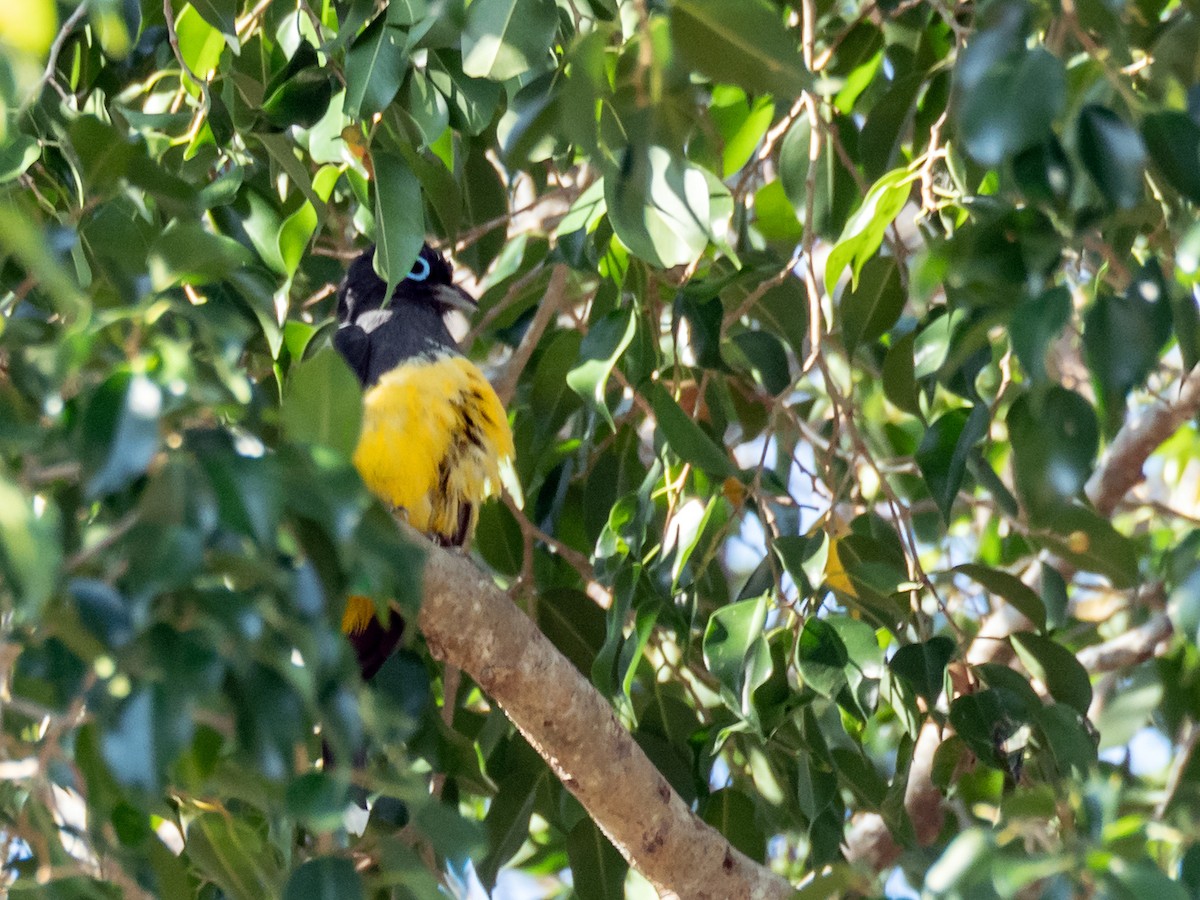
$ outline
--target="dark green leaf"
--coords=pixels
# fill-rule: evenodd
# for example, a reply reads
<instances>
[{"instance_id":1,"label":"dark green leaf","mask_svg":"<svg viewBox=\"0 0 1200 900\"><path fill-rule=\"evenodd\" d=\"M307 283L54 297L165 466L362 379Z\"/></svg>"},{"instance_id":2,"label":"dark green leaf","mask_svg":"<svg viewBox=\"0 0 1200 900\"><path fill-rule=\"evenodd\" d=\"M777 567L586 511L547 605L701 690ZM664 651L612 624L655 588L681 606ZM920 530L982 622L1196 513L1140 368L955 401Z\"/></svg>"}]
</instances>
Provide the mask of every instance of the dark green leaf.
<instances>
[{"instance_id":1,"label":"dark green leaf","mask_svg":"<svg viewBox=\"0 0 1200 900\"><path fill-rule=\"evenodd\" d=\"M700 813L704 821L715 828L737 849L753 860L764 861L766 857L766 837L757 822L754 803L748 795L733 788L722 788L708 797L702 805Z\"/></svg>"},{"instance_id":2,"label":"dark green leaf","mask_svg":"<svg viewBox=\"0 0 1200 900\"><path fill-rule=\"evenodd\" d=\"M954 571L962 573L982 585L991 593L998 595L1006 600L1040 630L1046 629L1047 613L1041 597L1017 577L1007 572L977 564L964 564L955 567Z\"/></svg>"},{"instance_id":3,"label":"dark green leaf","mask_svg":"<svg viewBox=\"0 0 1200 900\"><path fill-rule=\"evenodd\" d=\"M935 636L927 641L900 647L889 662L890 669L897 676L906 680L918 694L924 698L930 707L935 704L943 689L946 667L955 654L956 648L954 640L945 636Z\"/></svg>"},{"instance_id":4,"label":"dark green leaf","mask_svg":"<svg viewBox=\"0 0 1200 900\"><path fill-rule=\"evenodd\" d=\"M1074 655L1060 644L1049 638L1029 632L1020 632L1011 637L1012 644L1022 662L1032 675L1043 683L1055 699L1073 708L1081 714L1086 716L1092 698L1092 689L1087 673Z\"/></svg>"},{"instance_id":5,"label":"dark green leaf","mask_svg":"<svg viewBox=\"0 0 1200 900\"><path fill-rule=\"evenodd\" d=\"M903 309L906 297L901 284L899 269L894 259L873 256L862 268L856 285L847 287L843 292L839 304L843 344L852 357L859 346L875 342L894 326Z\"/></svg>"},{"instance_id":6,"label":"dark green leaf","mask_svg":"<svg viewBox=\"0 0 1200 900\"><path fill-rule=\"evenodd\" d=\"M227 37L236 40L236 18L238 5L237 0L190 0L191 4L201 16L207 22Z\"/></svg>"},{"instance_id":7,"label":"dark green leaf","mask_svg":"<svg viewBox=\"0 0 1200 900\"><path fill-rule=\"evenodd\" d=\"M773 396L778 395L787 389L793 383L786 353L778 338L766 331L744 331L733 335L733 342L745 357L756 380Z\"/></svg>"},{"instance_id":8,"label":"dark green leaf","mask_svg":"<svg viewBox=\"0 0 1200 900\"><path fill-rule=\"evenodd\" d=\"M1080 395L1055 385L1017 397L1009 409L1007 422L1014 455L1014 479L1018 493L1033 515L1044 515L1081 492L1090 474L1099 444L1099 430L1092 407Z\"/></svg>"},{"instance_id":9,"label":"dark green leaf","mask_svg":"<svg viewBox=\"0 0 1200 900\"><path fill-rule=\"evenodd\" d=\"M162 392L156 384L144 375L124 371L111 376L94 394L84 415L85 447L93 468L87 489L90 496L97 497L120 490L145 473L159 447L159 422L163 403Z\"/></svg>"},{"instance_id":10,"label":"dark green leaf","mask_svg":"<svg viewBox=\"0 0 1200 900\"><path fill-rule=\"evenodd\" d=\"M318 832L327 832L335 830L340 826L349 800L347 786L329 774L314 771L306 773L293 780L287 789L286 802L288 813L308 828Z\"/></svg>"},{"instance_id":11,"label":"dark green leaf","mask_svg":"<svg viewBox=\"0 0 1200 900\"><path fill-rule=\"evenodd\" d=\"M1084 346L1089 368L1100 383L1106 433L1114 434L1124 419L1126 398L1131 391L1141 386L1157 364L1160 353L1172 333L1173 315L1165 282L1156 263L1152 263L1141 270L1124 295L1115 295L1101 288L1084 318Z\"/></svg>"},{"instance_id":12,"label":"dark green leaf","mask_svg":"<svg viewBox=\"0 0 1200 900\"><path fill-rule=\"evenodd\" d=\"M795 645L795 663L804 684L823 696L832 699L836 697L847 682L847 667L850 663L850 657L846 646L836 629L826 621L818 618L808 618Z\"/></svg>"},{"instance_id":13,"label":"dark green leaf","mask_svg":"<svg viewBox=\"0 0 1200 900\"><path fill-rule=\"evenodd\" d=\"M804 66L796 40L789 34L778 11L762 0L742 0L734 15L725 0L677 0L671 7L672 40L689 65L716 81L739 85L751 93L769 92L788 103L809 83L810 77Z\"/></svg>"},{"instance_id":14,"label":"dark green leaf","mask_svg":"<svg viewBox=\"0 0 1200 900\"><path fill-rule=\"evenodd\" d=\"M648 393L655 414L659 433L673 452L683 460L692 464L714 477L722 479L736 475L736 470L727 455L680 407L660 382L653 382Z\"/></svg>"},{"instance_id":15,"label":"dark green leaf","mask_svg":"<svg viewBox=\"0 0 1200 900\"><path fill-rule=\"evenodd\" d=\"M962 409L951 411L938 418L926 431L916 452L915 459L946 524L950 524L952 507L957 499L973 448L987 434L989 422L988 408L983 404L976 404L969 413Z\"/></svg>"},{"instance_id":16,"label":"dark green leaf","mask_svg":"<svg viewBox=\"0 0 1200 900\"><path fill-rule=\"evenodd\" d=\"M883 366L883 386L886 397L899 408L916 416L923 417L920 404L916 379L914 353L916 337L916 332L910 332L893 342L886 355Z\"/></svg>"},{"instance_id":17,"label":"dark green leaf","mask_svg":"<svg viewBox=\"0 0 1200 900\"><path fill-rule=\"evenodd\" d=\"M1134 207L1142 198L1146 150L1140 134L1109 109L1089 104L1080 111L1078 127L1078 143L1080 155L1091 178L1109 203L1118 208Z\"/></svg>"},{"instance_id":18,"label":"dark green leaf","mask_svg":"<svg viewBox=\"0 0 1200 900\"><path fill-rule=\"evenodd\" d=\"M980 38L964 55L959 66L959 85L958 120L967 151L979 162L988 166L995 166L1014 154L1043 140L1049 135L1051 125L1064 108L1066 101L1066 80L1062 61L1040 47L995 60L977 81L973 73L976 67L987 64L978 58L986 39ZM969 69L973 72L969 79L964 73Z\"/></svg>"},{"instance_id":19,"label":"dark green leaf","mask_svg":"<svg viewBox=\"0 0 1200 900\"><path fill-rule=\"evenodd\" d=\"M1193 202L1200 203L1200 128L1185 112L1163 111L1148 115L1142 124L1142 134L1151 157L1169 184Z\"/></svg>"},{"instance_id":20,"label":"dark green leaf","mask_svg":"<svg viewBox=\"0 0 1200 900\"><path fill-rule=\"evenodd\" d=\"M147 261L153 289L161 291L179 284L205 285L217 281L251 262L251 254L240 244L230 238L214 234L193 223L175 222L166 228L152 247Z\"/></svg>"},{"instance_id":21,"label":"dark green leaf","mask_svg":"<svg viewBox=\"0 0 1200 900\"><path fill-rule=\"evenodd\" d=\"M466 24L462 36L462 69L467 76L503 81L546 67L551 59L550 51L558 26L557 8L552 0L474 0L468 8Z\"/></svg>"},{"instance_id":22,"label":"dark green leaf","mask_svg":"<svg viewBox=\"0 0 1200 900\"><path fill-rule=\"evenodd\" d=\"M1010 340L1018 359L1035 384L1046 380L1046 353L1068 322L1072 309L1070 293L1066 287L1056 286L1038 296L1024 300L1014 311L1010 327Z\"/></svg>"},{"instance_id":23,"label":"dark green leaf","mask_svg":"<svg viewBox=\"0 0 1200 900\"><path fill-rule=\"evenodd\" d=\"M365 893L363 882L351 859L336 857L319 857L305 862L292 873L283 889L283 900L363 900Z\"/></svg>"},{"instance_id":24,"label":"dark green leaf","mask_svg":"<svg viewBox=\"0 0 1200 900\"><path fill-rule=\"evenodd\" d=\"M327 447L349 459L357 444L362 418L361 390L354 374L336 351L326 349L293 367L288 380L281 411L284 433L289 440Z\"/></svg>"},{"instance_id":25,"label":"dark green leaf","mask_svg":"<svg viewBox=\"0 0 1200 900\"><path fill-rule=\"evenodd\" d=\"M425 239L425 225L420 184L401 156L388 152L374 154L373 158L376 181L374 216L376 232L376 250L374 256L374 268L386 284L386 296L390 298L396 287L412 268Z\"/></svg>"},{"instance_id":26,"label":"dark green leaf","mask_svg":"<svg viewBox=\"0 0 1200 900\"><path fill-rule=\"evenodd\" d=\"M386 14L380 14L355 40L347 54L345 72L347 88L343 108L347 117L367 119L385 109L397 94L408 67L408 59L404 44L404 32L387 24Z\"/></svg>"},{"instance_id":27,"label":"dark green leaf","mask_svg":"<svg viewBox=\"0 0 1200 900\"><path fill-rule=\"evenodd\" d=\"M484 505L481 509L475 543L487 563L501 573L514 576L521 572L524 558L524 544L520 526L510 509L505 504L492 502Z\"/></svg>"},{"instance_id":28,"label":"dark green leaf","mask_svg":"<svg viewBox=\"0 0 1200 900\"><path fill-rule=\"evenodd\" d=\"M620 900L625 896L624 883L628 865L604 835L585 815L569 833L566 840L568 857L571 867L576 896L583 900Z\"/></svg>"}]
</instances>

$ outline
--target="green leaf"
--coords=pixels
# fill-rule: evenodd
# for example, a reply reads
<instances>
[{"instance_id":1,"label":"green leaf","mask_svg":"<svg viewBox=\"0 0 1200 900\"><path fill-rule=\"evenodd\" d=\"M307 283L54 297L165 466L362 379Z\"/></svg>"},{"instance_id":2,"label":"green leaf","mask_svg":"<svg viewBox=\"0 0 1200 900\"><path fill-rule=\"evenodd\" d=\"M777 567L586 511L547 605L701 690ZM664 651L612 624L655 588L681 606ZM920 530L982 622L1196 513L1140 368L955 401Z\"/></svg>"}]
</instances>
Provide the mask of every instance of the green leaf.
<instances>
[{"instance_id":1,"label":"green leaf","mask_svg":"<svg viewBox=\"0 0 1200 900\"><path fill-rule=\"evenodd\" d=\"M846 266L850 265L852 273L852 289L857 287L859 275L867 261L878 251L886 231L907 201L915 175L903 169L897 169L885 175L874 184L859 208L846 224L827 261L825 275L826 292L831 295Z\"/></svg>"},{"instance_id":2,"label":"green leaf","mask_svg":"<svg viewBox=\"0 0 1200 900\"><path fill-rule=\"evenodd\" d=\"M374 154L375 190L374 214L376 231L376 250L374 256L374 269L386 283L386 296L390 299L396 287L412 268L425 239L425 221L419 182L402 158L390 152Z\"/></svg>"},{"instance_id":3,"label":"green leaf","mask_svg":"<svg viewBox=\"0 0 1200 900\"><path fill-rule=\"evenodd\" d=\"M598 411L612 429L614 424L605 400L605 396L608 380L615 365L633 340L637 330L637 318L633 308L626 310L618 310L611 313L592 327L584 338L579 350L579 363L567 373L566 384L594 409Z\"/></svg>"},{"instance_id":4,"label":"green leaf","mask_svg":"<svg viewBox=\"0 0 1200 900\"><path fill-rule=\"evenodd\" d=\"M503 81L548 67L551 59L550 51L558 28L558 13L554 0L474 0L468 8L466 21L462 35L462 69L467 76Z\"/></svg>"},{"instance_id":5,"label":"green leaf","mask_svg":"<svg viewBox=\"0 0 1200 900\"><path fill-rule=\"evenodd\" d=\"M427 78L447 100L451 124L472 136L478 135L485 130L492 121L499 104L501 86L489 80L473 78L463 73L461 57L448 51L440 51L431 55L425 73Z\"/></svg>"},{"instance_id":6,"label":"green leaf","mask_svg":"<svg viewBox=\"0 0 1200 900\"><path fill-rule=\"evenodd\" d=\"M900 647L889 662L889 667L894 674L908 682L917 693L932 707L942 693L946 667L955 654L956 646L954 640L946 636L935 636L927 641Z\"/></svg>"},{"instance_id":7,"label":"green leaf","mask_svg":"<svg viewBox=\"0 0 1200 900\"><path fill-rule=\"evenodd\" d=\"M190 861L208 881L214 882L230 900L259 900L263 897L277 895L282 885L283 877L275 851L266 840L264 834L242 819L218 812L206 812L196 817L187 826L185 850Z\"/></svg>"},{"instance_id":8,"label":"green leaf","mask_svg":"<svg viewBox=\"0 0 1200 900\"><path fill-rule=\"evenodd\" d=\"M1136 205L1142 198L1146 151L1141 135L1109 109L1094 105L1087 105L1080 111L1077 137L1079 152L1085 168L1098 188L1111 205L1126 210Z\"/></svg>"},{"instance_id":9,"label":"green leaf","mask_svg":"<svg viewBox=\"0 0 1200 900\"><path fill-rule=\"evenodd\" d=\"M379 14L354 41L347 53L345 72L347 86L343 109L346 115L352 118L369 119L386 108L397 94L408 68L408 57L405 48L403 31L388 24L386 14Z\"/></svg>"},{"instance_id":10,"label":"green leaf","mask_svg":"<svg viewBox=\"0 0 1200 900\"><path fill-rule=\"evenodd\" d=\"M338 829L341 825L349 799L347 785L325 772L312 771L299 776L288 785L285 801L288 813L307 828L317 832L329 832Z\"/></svg>"},{"instance_id":11,"label":"green leaf","mask_svg":"<svg viewBox=\"0 0 1200 900\"><path fill-rule=\"evenodd\" d=\"M625 149L625 158L619 170L605 177L605 196L609 218L619 238L636 255L658 267L669 268L694 262L706 249L719 219L718 211L729 198L728 190L718 182L714 186L700 169L674 156L661 146L633 147Z\"/></svg>"},{"instance_id":12,"label":"green leaf","mask_svg":"<svg viewBox=\"0 0 1200 900\"><path fill-rule=\"evenodd\" d=\"M51 502L35 504L16 486L0 476L0 571L15 593L17 622L39 623L42 610L57 585L62 556L59 509Z\"/></svg>"},{"instance_id":13,"label":"green leaf","mask_svg":"<svg viewBox=\"0 0 1200 900\"><path fill-rule=\"evenodd\" d=\"M902 410L923 419L916 379L914 354L917 332L909 332L892 343L884 359L882 375L884 393L888 400Z\"/></svg>"},{"instance_id":14,"label":"green leaf","mask_svg":"<svg viewBox=\"0 0 1200 900\"><path fill-rule=\"evenodd\" d=\"M1035 297L1026 299L1014 309L1009 332L1011 343L1019 361L1034 383L1044 382L1047 378L1045 362L1047 351L1069 321L1072 309L1070 292L1065 286L1056 286Z\"/></svg>"},{"instance_id":15,"label":"green leaf","mask_svg":"<svg viewBox=\"0 0 1200 900\"><path fill-rule=\"evenodd\" d=\"M1100 385L1105 431L1111 435L1119 429L1125 418L1126 398L1131 391L1141 386L1158 364L1159 355L1172 334L1173 314L1166 284L1155 261L1140 270L1124 295L1116 295L1102 288L1084 317L1084 348L1089 368Z\"/></svg>"},{"instance_id":16,"label":"green leaf","mask_svg":"<svg viewBox=\"0 0 1200 900\"><path fill-rule=\"evenodd\" d=\"M669 448L681 459L694 465L711 476L722 479L737 476L737 471L724 450L715 443L675 401L660 382L654 382L647 393L657 421L657 429Z\"/></svg>"},{"instance_id":17,"label":"green leaf","mask_svg":"<svg viewBox=\"0 0 1200 900\"><path fill-rule=\"evenodd\" d=\"M287 881L282 894L283 900L362 900L366 896L363 882L351 859L338 857L319 857L305 862L294 871Z\"/></svg>"},{"instance_id":18,"label":"green leaf","mask_svg":"<svg viewBox=\"0 0 1200 900\"><path fill-rule=\"evenodd\" d=\"M954 567L954 571L965 575L983 586L991 593L1002 597L1018 611L1031 621L1039 631L1045 630L1047 616L1045 607L1040 596L1017 577L1001 570L978 564L965 564Z\"/></svg>"},{"instance_id":19,"label":"green leaf","mask_svg":"<svg viewBox=\"0 0 1200 900\"><path fill-rule=\"evenodd\" d=\"M219 280L252 262L251 252L234 240L206 230L196 223L175 221L166 228L152 247L147 261L152 287L158 292L181 284L205 285Z\"/></svg>"},{"instance_id":20,"label":"green leaf","mask_svg":"<svg viewBox=\"0 0 1200 900\"><path fill-rule=\"evenodd\" d=\"M811 81L802 59L796 39L788 31L778 10L762 0L740 0L734 15L726 0L675 0L670 9L672 42L687 64L717 82L736 84L753 93L769 92L789 104Z\"/></svg>"},{"instance_id":21,"label":"green leaf","mask_svg":"<svg viewBox=\"0 0 1200 900\"><path fill-rule=\"evenodd\" d=\"M228 38L232 39L235 49L237 44L236 30L237 0L188 0L204 20Z\"/></svg>"},{"instance_id":22,"label":"green leaf","mask_svg":"<svg viewBox=\"0 0 1200 900\"><path fill-rule=\"evenodd\" d=\"M356 448L362 420L362 393L357 378L337 352L327 348L294 366L289 376L281 409L282 423L285 437L291 441L308 443L329 448L349 459Z\"/></svg>"},{"instance_id":23,"label":"green leaf","mask_svg":"<svg viewBox=\"0 0 1200 900\"><path fill-rule=\"evenodd\" d=\"M624 885L628 865L620 854L587 816L583 816L566 837L567 856L570 863L575 894L582 900L621 900L625 896Z\"/></svg>"},{"instance_id":24,"label":"green leaf","mask_svg":"<svg viewBox=\"0 0 1200 900\"><path fill-rule=\"evenodd\" d=\"M915 460L946 524L950 523L952 509L960 491L970 457L976 444L988 434L989 414L986 404L976 404L969 413L963 409L952 410L940 417L927 429L915 454Z\"/></svg>"},{"instance_id":25,"label":"green leaf","mask_svg":"<svg viewBox=\"0 0 1200 900\"><path fill-rule=\"evenodd\" d=\"M1152 159L1168 183L1184 196L1196 203L1200 203L1200 127L1187 113L1173 111L1162 111L1147 115L1142 125L1142 134Z\"/></svg>"},{"instance_id":26,"label":"green leaf","mask_svg":"<svg viewBox=\"0 0 1200 900\"><path fill-rule=\"evenodd\" d=\"M175 702L162 686L144 686L124 700L110 720L104 724L101 740L102 754L114 777L123 785L153 793L160 789L169 766L190 741L194 727L191 710Z\"/></svg>"},{"instance_id":27,"label":"green leaf","mask_svg":"<svg viewBox=\"0 0 1200 900\"><path fill-rule=\"evenodd\" d=\"M41 148L37 140L26 135L17 134L12 136L11 140L0 148L0 185L18 178L41 156Z\"/></svg>"},{"instance_id":28,"label":"green leaf","mask_svg":"<svg viewBox=\"0 0 1200 900\"><path fill-rule=\"evenodd\" d=\"M753 860L761 862L766 859L766 836L757 822L755 806L750 796L734 788L722 788L706 798L700 809L701 818L716 829L738 850Z\"/></svg>"},{"instance_id":29,"label":"green leaf","mask_svg":"<svg viewBox=\"0 0 1200 900\"><path fill-rule=\"evenodd\" d=\"M135 637L135 627L129 603L110 585L97 579L74 578L69 582L69 590L75 602L81 622L105 647L117 650L128 644Z\"/></svg>"},{"instance_id":30,"label":"green leaf","mask_svg":"<svg viewBox=\"0 0 1200 900\"><path fill-rule=\"evenodd\" d=\"M302 38L284 66L272 76L263 93L262 110L268 122L277 129L281 130L294 124L306 128L316 124L324 116L333 92L332 76L322 64L314 46ZM295 181L308 182L307 177ZM293 158L290 150L286 155Z\"/></svg>"},{"instance_id":31,"label":"green leaf","mask_svg":"<svg viewBox=\"0 0 1200 900\"><path fill-rule=\"evenodd\" d=\"M98 388L87 406L83 420L86 453L91 463L92 473L86 485L89 497L98 497L121 490L146 471L159 448L159 421L163 404L162 392L156 384L144 375L124 371L112 375Z\"/></svg>"},{"instance_id":32,"label":"green leaf","mask_svg":"<svg viewBox=\"0 0 1200 900\"><path fill-rule=\"evenodd\" d=\"M859 346L875 342L896 324L903 309L906 298L901 284L899 268L892 258L871 257L862 268L856 285L845 287L837 307L841 322L842 342L851 357Z\"/></svg>"},{"instance_id":33,"label":"green leaf","mask_svg":"<svg viewBox=\"0 0 1200 900\"><path fill-rule=\"evenodd\" d=\"M749 708L749 699L754 689L764 683L770 674L770 652L764 636L764 631L769 604L766 595L734 603L715 611L710 618L703 637L703 653L706 666L722 686L734 710L745 713Z\"/></svg>"},{"instance_id":34,"label":"green leaf","mask_svg":"<svg viewBox=\"0 0 1200 900\"><path fill-rule=\"evenodd\" d=\"M520 526L511 510L503 503L493 502L482 506L474 544L489 566L501 573L515 577L521 573L524 559L524 542Z\"/></svg>"},{"instance_id":35,"label":"green leaf","mask_svg":"<svg viewBox=\"0 0 1200 900\"><path fill-rule=\"evenodd\" d=\"M795 664L805 686L830 699L836 698L847 682L847 667L851 661L846 645L833 625L822 619L810 617L805 623L795 646Z\"/></svg>"},{"instance_id":36,"label":"green leaf","mask_svg":"<svg viewBox=\"0 0 1200 900\"><path fill-rule=\"evenodd\" d=\"M1096 741L1091 735L1095 732L1084 714L1064 703L1053 703L1046 707L1039 708L1034 718L1045 737L1046 748L1054 759L1059 772L1072 778L1085 779L1097 762Z\"/></svg>"},{"instance_id":37,"label":"green leaf","mask_svg":"<svg viewBox=\"0 0 1200 900\"><path fill-rule=\"evenodd\" d=\"M1074 173L1071 163L1058 139L1052 133L1042 141L1022 151L1015 156L1012 163L1014 176L1020 189L1030 201L1061 206L1069 200L1075 183Z\"/></svg>"},{"instance_id":38,"label":"green leaf","mask_svg":"<svg viewBox=\"0 0 1200 900\"><path fill-rule=\"evenodd\" d=\"M1006 417L1013 448L1014 481L1018 493L1032 516L1043 516L1063 502L1079 495L1090 475L1099 444L1099 431L1094 411L1082 396L1056 385L1021 395L1013 403Z\"/></svg>"},{"instance_id":39,"label":"green leaf","mask_svg":"<svg viewBox=\"0 0 1200 900\"><path fill-rule=\"evenodd\" d=\"M499 758L496 769L499 780L499 790L491 800L484 822L489 836L489 854L477 866L478 875L486 888L493 889L498 871L518 852L529 836L529 826L538 792L551 776L542 760L523 738L515 735L498 754ZM539 603L539 609L546 604Z\"/></svg>"},{"instance_id":40,"label":"green leaf","mask_svg":"<svg viewBox=\"0 0 1200 900\"><path fill-rule=\"evenodd\" d=\"M1043 682L1055 699L1075 709L1081 715L1086 716L1092 697L1092 689L1088 675L1073 653L1050 638L1027 632L1021 632L1011 636L1010 640L1021 661L1033 676Z\"/></svg>"},{"instance_id":41,"label":"green leaf","mask_svg":"<svg viewBox=\"0 0 1200 900\"><path fill-rule=\"evenodd\" d=\"M949 714L950 722L957 733L977 756L992 765L1001 763L1001 746L1023 723L1023 700L1003 691L989 689L959 696L952 701Z\"/></svg>"},{"instance_id":42,"label":"green leaf","mask_svg":"<svg viewBox=\"0 0 1200 900\"><path fill-rule=\"evenodd\" d=\"M968 153L984 166L996 166L1012 155L1043 140L1049 135L1051 126L1066 105L1066 78L1062 61L1041 47L1007 56L991 63L981 77L976 78L974 70L988 64L979 58L987 40L979 37L964 54L958 66L960 100L957 106L957 120ZM990 52L991 46L987 45L983 52Z\"/></svg>"},{"instance_id":43,"label":"green leaf","mask_svg":"<svg viewBox=\"0 0 1200 900\"><path fill-rule=\"evenodd\" d=\"M758 383L773 396L779 395L792 385L792 377L786 353L780 340L769 331L742 331L733 335L733 343L745 358L749 369Z\"/></svg>"},{"instance_id":44,"label":"green leaf","mask_svg":"<svg viewBox=\"0 0 1200 900\"><path fill-rule=\"evenodd\" d=\"M1054 508L1038 520L1045 530L1030 535L1036 545L1048 548L1078 568L1105 575L1119 591L1130 588L1139 582L1138 550L1135 543L1114 528L1109 520L1082 506L1074 505Z\"/></svg>"}]
</instances>

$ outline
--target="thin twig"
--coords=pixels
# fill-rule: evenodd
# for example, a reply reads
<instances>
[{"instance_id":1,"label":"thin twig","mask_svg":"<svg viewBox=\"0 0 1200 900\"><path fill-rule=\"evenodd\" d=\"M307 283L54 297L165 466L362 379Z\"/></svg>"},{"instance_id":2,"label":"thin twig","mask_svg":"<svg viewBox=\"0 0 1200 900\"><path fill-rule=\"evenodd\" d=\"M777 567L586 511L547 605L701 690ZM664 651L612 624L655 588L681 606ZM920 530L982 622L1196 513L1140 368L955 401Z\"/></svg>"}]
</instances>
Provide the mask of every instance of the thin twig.
<instances>
[{"instance_id":1,"label":"thin twig","mask_svg":"<svg viewBox=\"0 0 1200 900\"><path fill-rule=\"evenodd\" d=\"M68 19L64 23L51 45L46 67L37 87L31 95L31 99L39 95L42 89L48 84L56 88L64 100L68 97L61 89L54 77L59 55L68 38L75 28L87 13L88 0L82 0Z\"/></svg>"},{"instance_id":2,"label":"thin twig","mask_svg":"<svg viewBox=\"0 0 1200 900\"><path fill-rule=\"evenodd\" d=\"M554 320L566 298L566 289L569 270L565 264L558 264L553 267L546 292L536 311L534 318L494 386L502 403L507 406L512 400L522 373L550 323Z\"/></svg>"}]
</instances>

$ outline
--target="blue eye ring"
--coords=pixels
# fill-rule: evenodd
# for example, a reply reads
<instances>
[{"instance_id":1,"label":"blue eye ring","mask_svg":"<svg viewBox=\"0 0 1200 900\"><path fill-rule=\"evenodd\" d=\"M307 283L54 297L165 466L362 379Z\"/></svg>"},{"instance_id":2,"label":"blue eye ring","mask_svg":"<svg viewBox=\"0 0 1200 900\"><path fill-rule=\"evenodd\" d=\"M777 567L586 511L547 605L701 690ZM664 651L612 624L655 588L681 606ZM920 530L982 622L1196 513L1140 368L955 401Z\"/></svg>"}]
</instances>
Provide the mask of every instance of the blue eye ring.
<instances>
[{"instance_id":1,"label":"blue eye ring","mask_svg":"<svg viewBox=\"0 0 1200 900\"><path fill-rule=\"evenodd\" d=\"M431 270L430 263L422 257L418 257L414 263L413 267L407 277L409 280L418 281L424 281L429 277Z\"/></svg>"}]
</instances>

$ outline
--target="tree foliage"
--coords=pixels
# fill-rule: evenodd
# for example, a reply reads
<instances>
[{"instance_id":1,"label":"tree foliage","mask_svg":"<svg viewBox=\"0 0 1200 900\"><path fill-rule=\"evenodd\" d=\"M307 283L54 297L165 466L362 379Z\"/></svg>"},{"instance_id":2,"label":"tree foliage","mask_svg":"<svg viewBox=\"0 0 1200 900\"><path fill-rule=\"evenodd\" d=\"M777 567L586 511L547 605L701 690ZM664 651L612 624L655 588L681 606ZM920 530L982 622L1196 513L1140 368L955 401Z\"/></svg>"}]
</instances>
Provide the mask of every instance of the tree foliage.
<instances>
[{"instance_id":1,"label":"tree foliage","mask_svg":"<svg viewBox=\"0 0 1200 900\"><path fill-rule=\"evenodd\" d=\"M920 890L946 897L1200 895L1194 751L1200 707L1200 496L1197 491L1200 330L1200 8L1194 0L915 2L739 0L88 0L0 4L0 861L13 896L424 897L474 876L490 887L506 867L540 879L546 896L613 897L643 892L637 846L611 847L612 823L584 808L467 672L457 690L416 630L369 686L360 682L338 623L349 593L395 602L416 622L425 553L366 492L349 461L361 416L358 385L329 346L336 286L349 259L374 240L382 272L395 284L427 237L448 250L480 306L463 342L511 406L521 495L483 509L475 550L480 562L603 696L675 793L735 848L816 897Z\"/></svg>"}]
</instances>

